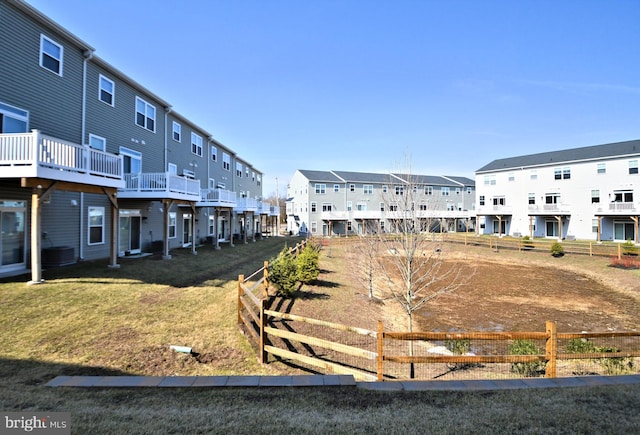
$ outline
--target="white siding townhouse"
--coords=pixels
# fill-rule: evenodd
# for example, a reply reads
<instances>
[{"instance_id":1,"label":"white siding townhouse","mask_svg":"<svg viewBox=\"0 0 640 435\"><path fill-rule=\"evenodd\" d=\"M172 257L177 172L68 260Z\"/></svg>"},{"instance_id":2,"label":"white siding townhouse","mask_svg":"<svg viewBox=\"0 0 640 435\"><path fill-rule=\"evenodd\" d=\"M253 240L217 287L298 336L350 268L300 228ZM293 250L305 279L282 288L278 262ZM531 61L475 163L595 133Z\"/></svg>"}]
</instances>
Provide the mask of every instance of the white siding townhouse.
<instances>
[{"instance_id":1,"label":"white siding townhouse","mask_svg":"<svg viewBox=\"0 0 640 435\"><path fill-rule=\"evenodd\" d=\"M527 155L495 160L476 171L476 181L478 233L489 234L554 238L559 239L571 238L600 241L633 241L638 244L638 222L640 215L639 181L640 140L630 141Z\"/></svg>"},{"instance_id":2,"label":"white siding townhouse","mask_svg":"<svg viewBox=\"0 0 640 435\"><path fill-rule=\"evenodd\" d=\"M475 218L475 187L473 179L462 177L372 173L337 171L297 170L291 178L287 191L287 230L292 234L307 233L324 236L359 234L372 230L392 231L393 201L394 195L404 195L410 189L416 201L415 205L418 217L430 222L437 221L438 227L450 231L466 231L473 227Z\"/></svg>"},{"instance_id":3,"label":"white siding townhouse","mask_svg":"<svg viewBox=\"0 0 640 435\"><path fill-rule=\"evenodd\" d=\"M21 0L0 0L0 201L0 275L21 274L31 270L31 283L41 282L42 269L86 259L108 258L110 267L117 267L117 258L155 251L170 259L170 249L188 247L195 254L197 244L210 243L215 245L256 238L263 222L279 214L275 208L262 202L262 173L227 147L215 140L211 134L175 111L170 104L95 55L95 49Z\"/></svg>"}]
</instances>

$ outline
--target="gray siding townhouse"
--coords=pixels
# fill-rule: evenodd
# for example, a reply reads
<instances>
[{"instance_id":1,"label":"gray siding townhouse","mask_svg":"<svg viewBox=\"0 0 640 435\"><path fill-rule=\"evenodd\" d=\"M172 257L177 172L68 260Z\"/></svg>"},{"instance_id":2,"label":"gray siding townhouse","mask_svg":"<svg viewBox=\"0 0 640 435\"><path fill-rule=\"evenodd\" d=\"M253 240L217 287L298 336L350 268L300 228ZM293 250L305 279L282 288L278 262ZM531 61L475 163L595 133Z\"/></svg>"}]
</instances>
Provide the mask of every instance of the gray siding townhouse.
<instances>
[{"instance_id":1,"label":"gray siding townhouse","mask_svg":"<svg viewBox=\"0 0 640 435\"><path fill-rule=\"evenodd\" d=\"M410 194L417 217L424 221L425 231L467 231L474 226L475 185L473 180L463 177L456 177L398 174L389 174L337 171L296 170L288 186L287 199L287 230L292 233L308 233L325 236L359 234L370 231L386 231L393 232L397 205L394 205L394 198Z\"/></svg>"},{"instance_id":2,"label":"gray siding townhouse","mask_svg":"<svg viewBox=\"0 0 640 435\"><path fill-rule=\"evenodd\" d=\"M638 224L640 217L639 182L640 140L621 142L512 157L495 160L476 171L478 231L483 234L541 237L557 239L574 238L586 240L624 242L628 240L639 243Z\"/></svg>"},{"instance_id":3,"label":"gray siding townhouse","mask_svg":"<svg viewBox=\"0 0 640 435\"><path fill-rule=\"evenodd\" d=\"M262 173L213 138L211 134L174 111L170 104L95 55L93 48L21 0L0 0L0 59L0 196L0 221L2 225L0 275L24 273L31 269L31 283L41 282L42 266L50 267L86 259L109 258L109 266L116 267L119 256L158 251L168 260L172 248L189 247L194 252L200 243L232 243L234 234L244 233L254 239L263 219L275 218L278 213L274 208L262 203ZM256 204L252 210L240 208L239 198L248 198Z\"/></svg>"}]
</instances>

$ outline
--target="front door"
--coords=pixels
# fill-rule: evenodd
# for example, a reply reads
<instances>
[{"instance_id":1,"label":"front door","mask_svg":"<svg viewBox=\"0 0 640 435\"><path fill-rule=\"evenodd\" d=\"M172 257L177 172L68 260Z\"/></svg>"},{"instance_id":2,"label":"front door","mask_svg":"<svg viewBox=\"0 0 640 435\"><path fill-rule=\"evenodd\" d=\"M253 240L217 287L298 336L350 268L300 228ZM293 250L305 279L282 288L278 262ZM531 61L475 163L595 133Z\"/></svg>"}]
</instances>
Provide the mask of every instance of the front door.
<instances>
[{"instance_id":1,"label":"front door","mask_svg":"<svg viewBox=\"0 0 640 435\"><path fill-rule=\"evenodd\" d=\"M185 247L191 246L192 238L191 214L183 214L183 229L182 246Z\"/></svg>"},{"instance_id":2,"label":"front door","mask_svg":"<svg viewBox=\"0 0 640 435\"><path fill-rule=\"evenodd\" d=\"M119 217L119 249L120 255L128 255L141 253L141 215L140 210L120 210Z\"/></svg>"},{"instance_id":3,"label":"front door","mask_svg":"<svg viewBox=\"0 0 640 435\"><path fill-rule=\"evenodd\" d=\"M25 266L25 223L26 210L24 201L0 201L0 224L1 228L0 247L0 272L5 271L23 269Z\"/></svg>"}]
</instances>

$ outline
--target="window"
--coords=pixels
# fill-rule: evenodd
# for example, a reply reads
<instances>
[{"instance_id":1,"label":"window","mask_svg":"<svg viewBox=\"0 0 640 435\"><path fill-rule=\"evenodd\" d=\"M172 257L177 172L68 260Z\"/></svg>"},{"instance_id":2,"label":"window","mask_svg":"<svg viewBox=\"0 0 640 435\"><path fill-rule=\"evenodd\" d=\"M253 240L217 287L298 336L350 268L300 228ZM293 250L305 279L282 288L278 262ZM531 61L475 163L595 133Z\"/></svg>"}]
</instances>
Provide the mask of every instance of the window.
<instances>
[{"instance_id":1,"label":"window","mask_svg":"<svg viewBox=\"0 0 640 435\"><path fill-rule=\"evenodd\" d=\"M479 204L480 206L484 206L485 204L485 197L484 195L480 195L479 198Z\"/></svg>"},{"instance_id":2,"label":"window","mask_svg":"<svg viewBox=\"0 0 640 435\"><path fill-rule=\"evenodd\" d=\"M404 193L404 186L402 185L395 185L395 194L398 195L403 195Z\"/></svg>"},{"instance_id":3,"label":"window","mask_svg":"<svg viewBox=\"0 0 640 435\"><path fill-rule=\"evenodd\" d=\"M419 211L428 211L428 203L419 203Z\"/></svg>"},{"instance_id":4,"label":"window","mask_svg":"<svg viewBox=\"0 0 640 435\"><path fill-rule=\"evenodd\" d=\"M367 203L363 202L358 202L356 206L356 209L359 211L366 211L367 209Z\"/></svg>"},{"instance_id":5,"label":"window","mask_svg":"<svg viewBox=\"0 0 640 435\"><path fill-rule=\"evenodd\" d=\"M242 178L242 164L240 162L236 162L236 176L240 178Z\"/></svg>"},{"instance_id":6,"label":"window","mask_svg":"<svg viewBox=\"0 0 640 435\"><path fill-rule=\"evenodd\" d=\"M26 133L28 128L29 112L1 103L0 104L0 133Z\"/></svg>"},{"instance_id":7,"label":"window","mask_svg":"<svg viewBox=\"0 0 640 435\"><path fill-rule=\"evenodd\" d=\"M638 160L630 160L629 163L629 174L638 174Z\"/></svg>"},{"instance_id":8,"label":"window","mask_svg":"<svg viewBox=\"0 0 640 435\"><path fill-rule=\"evenodd\" d=\"M203 138L195 133L191 133L191 149L192 153L198 156L202 157L203 145Z\"/></svg>"},{"instance_id":9,"label":"window","mask_svg":"<svg viewBox=\"0 0 640 435\"><path fill-rule=\"evenodd\" d=\"M224 152L223 153L223 168L228 171L230 171L230 155Z\"/></svg>"},{"instance_id":10,"label":"window","mask_svg":"<svg viewBox=\"0 0 640 435\"><path fill-rule=\"evenodd\" d=\"M208 189L214 189L216 188L215 179L211 178L209 178L208 181Z\"/></svg>"},{"instance_id":11,"label":"window","mask_svg":"<svg viewBox=\"0 0 640 435\"><path fill-rule=\"evenodd\" d=\"M597 166L597 173L600 174L605 174L606 172L606 164L604 163L598 163Z\"/></svg>"},{"instance_id":12,"label":"window","mask_svg":"<svg viewBox=\"0 0 640 435\"><path fill-rule=\"evenodd\" d=\"M385 211L385 204L384 202L380 202L379 205L379 210L383 212Z\"/></svg>"},{"instance_id":13,"label":"window","mask_svg":"<svg viewBox=\"0 0 640 435\"><path fill-rule=\"evenodd\" d=\"M558 168L554 169L554 179L556 180L558 180L562 179L562 172L561 168Z\"/></svg>"},{"instance_id":14,"label":"window","mask_svg":"<svg viewBox=\"0 0 640 435\"><path fill-rule=\"evenodd\" d=\"M531 205L535 205L535 193L529 193L528 196L528 204Z\"/></svg>"},{"instance_id":15,"label":"window","mask_svg":"<svg viewBox=\"0 0 640 435\"><path fill-rule=\"evenodd\" d=\"M558 194L553 193L551 194L546 194L545 197L545 204L558 204L560 201L560 195Z\"/></svg>"},{"instance_id":16,"label":"window","mask_svg":"<svg viewBox=\"0 0 640 435\"><path fill-rule=\"evenodd\" d=\"M177 221L176 212L169 212L168 229L168 238L176 238L177 230L176 232L177 226Z\"/></svg>"},{"instance_id":17,"label":"window","mask_svg":"<svg viewBox=\"0 0 640 435\"><path fill-rule=\"evenodd\" d=\"M467 187L466 189L466 193L469 195L473 194L472 193L472 189L471 187Z\"/></svg>"},{"instance_id":18,"label":"window","mask_svg":"<svg viewBox=\"0 0 640 435\"><path fill-rule=\"evenodd\" d=\"M104 244L104 231L105 215L105 211L104 207L88 207L88 215L89 219L88 224L88 244L93 245Z\"/></svg>"},{"instance_id":19,"label":"window","mask_svg":"<svg viewBox=\"0 0 640 435\"><path fill-rule=\"evenodd\" d=\"M178 122L173 121L172 128L172 136L174 141L181 142L181 124L177 123Z\"/></svg>"},{"instance_id":20,"label":"window","mask_svg":"<svg viewBox=\"0 0 640 435\"><path fill-rule=\"evenodd\" d=\"M252 171L252 181L256 181L256 175L255 171Z\"/></svg>"},{"instance_id":21,"label":"window","mask_svg":"<svg viewBox=\"0 0 640 435\"><path fill-rule=\"evenodd\" d=\"M614 191L614 202L618 202L631 203L633 202L633 192L631 191Z\"/></svg>"},{"instance_id":22,"label":"window","mask_svg":"<svg viewBox=\"0 0 640 435\"><path fill-rule=\"evenodd\" d=\"M535 170L531 170L530 175L530 180L537 180L537 171Z\"/></svg>"},{"instance_id":23,"label":"window","mask_svg":"<svg viewBox=\"0 0 640 435\"><path fill-rule=\"evenodd\" d=\"M208 218L208 235L211 236L215 236L215 216L213 215L209 215Z\"/></svg>"},{"instance_id":24,"label":"window","mask_svg":"<svg viewBox=\"0 0 640 435\"><path fill-rule=\"evenodd\" d=\"M315 193L318 194L325 194L326 192L326 184L320 184L316 183L315 186Z\"/></svg>"},{"instance_id":25,"label":"window","mask_svg":"<svg viewBox=\"0 0 640 435\"><path fill-rule=\"evenodd\" d=\"M349 190L352 192L356 191L355 190L355 184L350 184L349 186Z\"/></svg>"},{"instance_id":26,"label":"window","mask_svg":"<svg viewBox=\"0 0 640 435\"><path fill-rule=\"evenodd\" d=\"M433 187L431 186L426 186L425 185L424 190L425 195L433 195Z\"/></svg>"},{"instance_id":27,"label":"window","mask_svg":"<svg viewBox=\"0 0 640 435\"><path fill-rule=\"evenodd\" d=\"M111 106L114 106L114 93L115 87L114 82L102 75L99 75L99 100Z\"/></svg>"},{"instance_id":28,"label":"window","mask_svg":"<svg viewBox=\"0 0 640 435\"><path fill-rule=\"evenodd\" d=\"M366 194L372 194L373 192L373 185L369 185L365 184L364 186L363 184L363 193Z\"/></svg>"},{"instance_id":29,"label":"window","mask_svg":"<svg viewBox=\"0 0 640 435\"><path fill-rule=\"evenodd\" d=\"M311 202L311 212L313 213L317 212L317 203L315 202Z\"/></svg>"},{"instance_id":30,"label":"window","mask_svg":"<svg viewBox=\"0 0 640 435\"><path fill-rule=\"evenodd\" d=\"M496 185L496 176L494 175L485 175L484 178L484 185Z\"/></svg>"},{"instance_id":31,"label":"window","mask_svg":"<svg viewBox=\"0 0 640 435\"><path fill-rule=\"evenodd\" d=\"M387 193L388 191L388 187L387 185L383 185L382 187L382 191L383 193Z\"/></svg>"},{"instance_id":32,"label":"window","mask_svg":"<svg viewBox=\"0 0 640 435\"><path fill-rule=\"evenodd\" d=\"M168 163L168 171L170 175L177 175L177 165L174 163Z\"/></svg>"},{"instance_id":33,"label":"window","mask_svg":"<svg viewBox=\"0 0 640 435\"><path fill-rule=\"evenodd\" d=\"M41 34L40 47L40 66L62 77L63 65L63 47L57 43L45 36Z\"/></svg>"},{"instance_id":34,"label":"window","mask_svg":"<svg viewBox=\"0 0 640 435\"><path fill-rule=\"evenodd\" d=\"M592 219L592 232L594 233L598 233L599 224L599 220L596 218L597 219Z\"/></svg>"},{"instance_id":35,"label":"window","mask_svg":"<svg viewBox=\"0 0 640 435\"><path fill-rule=\"evenodd\" d=\"M460 195L461 191L461 189L459 188L455 188L455 193L456 195Z\"/></svg>"},{"instance_id":36,"label":"window","mask_svg":"<svg viewBox=\"0 0 640 435\"><path fill-rule=\"evenodd\" d=\"M94 149L102 151L105 151L106 147L106 139L92 134L89 134L89 146Z\"/></svg>"},{"instance_id":37,"label":"window","mask_svg":"<svg viewBox=\"0 0 640 435\"><path fill-rule=\"evenodd\" d=\"M563 176L563 179L570 179L571 177L570 171L570 167L564 167L562 172Z\"/></svg>"},{"instance_id":38,"label":"window","mask_svg":"<svg viewBox=\"0 0 640 435\"><path fill-rule=\"evenodd\" d=\"M323 203L322 206L322 210L323 212L332 211L333 207L331 203Z\"/></svg>"},{"instance_id":39,"label":"window","mask_svg":"<svg viewBox=\"0 0 640 435\"><path fill-rule=\"evenodd\" d=\"M600 201L600 194L599 190L594 190L591 190L591 203L599 203Z\"/></svg>"},{"instance_id":40,"label":"window","mask_svg":"<svg viewBox=\"0 0 640 435\"><path fill-rule=\"evenodd\" d=\"M398 209L398 205L394 203L395 204L390 204L388 208L389 208L389 211L397 211Z\"/></svg>"},{"instance_id":41,"label":"window","mask_svg":"<svg viewBox=\"0 0 640 435\"><path fill-rule=\"evenodd\" d=\"M144 100L136 96L136 123L137 125L153 132L155 132L155 118L156 110L154 106L148 103Z\"/></svg>"},{"instance_id":42,"label":"window","mask_svg":"<svg viewBox=\"0 0 640 435\"><path fill-rule=\"evenodd\" d=\"M347 221L347 229L348 231L352 231L352 223L351 221Z\"/></svg>"},{"instance_id":43,"label":"window","mask_svg":"<svg viewBox=\"0 0 640 435\"><path fill-rule=\"evenodd\" d=\"M506 204L506 200L505 197L495 197L492 199L494 207L495 206L503 206Z\"/></svg>"},{"instance_id":44,"label":"window","mask_svg":"<svg viewBox=\"0 0 640 435\"><path fill-rule=\"evenodd\" d=\"M217 161L217 148L215 146L211 146L211 161Z\"/></svg>"},{"instance_id":45,"label":"window","mask_svg":"<svg viewBox=\"0 0 640 435\"><path fill-rule=\"evenodd\" d=\"M259 186L261 185L261 181L262 177L260 174L257 174L257 185Z\"/></svg>"},{"instance_id":46,"label":"window","mask_svg":"<svg viewBox=\"0 0 640 435\"><path fill-rule=\"evenodd\" d=\"M352 201L348 201L347 204L347 211L352 211L353 207L352 205Z\"/></svg>"},{"instance_id":47,"label":"window","mask_svg":"<svg viewBox=\"0 0 640 435\"><path fill-rule=\"evenodd\" d=\"M313 234L317 233L317 222L313 221L312 223L311 221L311 231Z\"/></svg>"},{"instance_id":48,"label":"window","mask_svg":"<svg viewBox=\"0 0 640 435\"><path fill-rule=\"evenodd\" d=\"M450 188L448 187L442 187L441 190L441 196L449 196L450 192Z\"/></svg>"},{"instance_id":49,"label":"window","mask_svg":"<svg viewBox=\"0 0 640 435\"><path fill-rule=\"evenodd\" d=\"M508 181L511 182L515 181L515 174L513 172L509 172L511 173L508 173Z\"/></svg>"},{"instance_id":50,"label":"window","mask_svg":"<svg viewBox=\"0 0 640 435\"><path fill-rule=\"evenodd\" d=\"M340 185L338 184L334 184L333 188L334 192L338 193L340 190Z\"/></svg>"},{"instance_id":51,"label":"window","mask_svg":"<svg viewBox=\"0 0 640 435\"><path fill-rule=\"evenodd\" d=\"M415 185L415 183L412 187L412 190L413 194L417 194L418 193L419 185Z\"/></svg>"}]
</instances>

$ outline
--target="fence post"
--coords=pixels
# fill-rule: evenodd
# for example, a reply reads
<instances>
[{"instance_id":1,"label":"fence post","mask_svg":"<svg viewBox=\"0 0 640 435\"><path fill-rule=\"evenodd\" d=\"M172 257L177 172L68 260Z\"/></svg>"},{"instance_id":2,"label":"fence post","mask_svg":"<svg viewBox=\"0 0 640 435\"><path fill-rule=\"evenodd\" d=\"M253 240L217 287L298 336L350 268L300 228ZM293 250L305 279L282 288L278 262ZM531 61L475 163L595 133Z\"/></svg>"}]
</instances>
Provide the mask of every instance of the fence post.
<instances>
[{"instance_id":1,"label":"fence post","mask_svg":"<svg viewBox=\"0 0 640 435\"><path fill-rule=\"evenodd\" d=\"M619 243L617 244L618 252L618 260L622 259L621 258L621 243Z\"/></svg>"},{"instance_id":2,"label":"fence post","mask_svg":"<svg viewBox=\"0 0 640 435\"><path fill-rule=\"evenodd\" d=\"M546 355L547 363L545 373L545 377L550 378L556 378L556 368L557 346L557 327L556 323L551 321L546 321L546 332L548 336L546 343Z\"/></svg>"},{"instance_id":3,"label":"fence post","mask_svg":"<svg viewBox=\"0 0 640 435\"><path fill-rule=\"evenodd\" d=\"M383 352L384 334L383 323L380 321L378 321L377 336L377 381L383 381Z\"/></svg>"},{"instance_id":4,"label":"fence post","mask_svg":"<svg viewBox=\"0 0 640 435\"><path fill-rule=\"evenodd\" d=\"M263 276L264 296L265 300L268 296L269 284L269 270L268 272L269 263L268 261L264 261Z\"/></svg>"},{"instance_id":5,"label":"fence post","mask_svg":"<svg viewBox=\"0 0 640 435\"><path fill-rule=\"evenodd\" d=\"M260 321L259 344L260 364L265 364L268 358L265 349L265 332L266 320L265 309L266 299L262 299L260 306Z\"/></svg>"},{"instance_id":6,"label":"fence post","mask_svg":"<svg viewBox=\"0 0 640 435\"><path fill-rule=\"evenodd\" d=\"M237 322L238 324L242 324L241 312L242 308L242 303L241 298L243 295L243 291L244 275L239 275L238 278L238 305Z\"/></svg>"},{"instance_id":7,"label":"fence post","mask_svg":"<svg viewBox=\"0 0 640 435\"><path fill-rule=\"evenodd\" d=\"M590 240L589 245L589 255L590 257L593 256L593 244Z\"/></svg>"}]
</instances>

